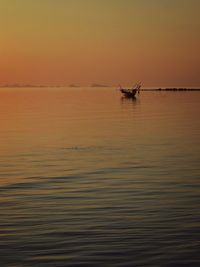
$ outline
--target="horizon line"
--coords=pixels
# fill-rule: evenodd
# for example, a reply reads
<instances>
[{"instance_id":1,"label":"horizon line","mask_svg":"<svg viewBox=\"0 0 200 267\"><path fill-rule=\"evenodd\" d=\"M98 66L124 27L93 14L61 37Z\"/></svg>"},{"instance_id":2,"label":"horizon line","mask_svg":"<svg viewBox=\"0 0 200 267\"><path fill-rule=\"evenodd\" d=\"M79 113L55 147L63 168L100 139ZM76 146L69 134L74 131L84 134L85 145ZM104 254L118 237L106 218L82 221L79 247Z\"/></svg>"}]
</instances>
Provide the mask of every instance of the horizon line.
<instances>
[{"instance_id":1,"label":"horizon line","mask_svg":"<svg viewBox=\"0 0 200 267\"><path fill-rule=\"evenodd\" d=\"M88 85L70 84L32 84L26 84L10 83L12 84L7 83L5 84L0 84L0 88L7 88L14 87L12 88L28 87L36 88L49 87L68 87L72 88L89 87L119 87L119 85L112 85L108 84L94 83ZM156 89L154 88L161 89L174 89L179 88L192 89L200 89L200 86L166 86L162 85L164 86L144 86L143 89ZM126 85L125 87L127 87Z\"/></svg>"}]
</instances>

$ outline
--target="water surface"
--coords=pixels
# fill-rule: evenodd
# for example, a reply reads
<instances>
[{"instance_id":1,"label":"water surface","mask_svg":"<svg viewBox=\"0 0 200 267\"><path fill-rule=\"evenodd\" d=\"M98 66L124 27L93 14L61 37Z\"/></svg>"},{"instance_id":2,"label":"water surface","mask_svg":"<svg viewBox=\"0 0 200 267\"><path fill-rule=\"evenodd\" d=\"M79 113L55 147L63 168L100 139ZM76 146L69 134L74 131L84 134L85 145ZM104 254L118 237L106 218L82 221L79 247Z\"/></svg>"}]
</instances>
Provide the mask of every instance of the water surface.
<instances>
[{"instance_id":1,"label":"water surface","mask_svg":"<svg viewBox=\"0 0 200 267\"><path fill-rule=\"evenodd\" d=\"M124 99L115 89L99 88L0 88L0 257L1 267L20 267L107 266L135 266L164 267L181 266L200 267L199 253L200 239L199 229L200 215L200 119L200 92L143 92L137 100Z\"/></svg>"}]
</instances>

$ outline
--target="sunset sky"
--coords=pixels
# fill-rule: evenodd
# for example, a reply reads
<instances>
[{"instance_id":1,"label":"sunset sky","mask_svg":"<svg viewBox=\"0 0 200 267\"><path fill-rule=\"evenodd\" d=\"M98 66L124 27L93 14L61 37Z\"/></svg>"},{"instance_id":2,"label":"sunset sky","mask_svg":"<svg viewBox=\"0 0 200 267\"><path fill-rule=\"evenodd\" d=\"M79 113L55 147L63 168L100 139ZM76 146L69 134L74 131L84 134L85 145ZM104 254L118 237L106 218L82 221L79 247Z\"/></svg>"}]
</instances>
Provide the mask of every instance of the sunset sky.
<instances>
[{"instance_id":1,"label":"sunset sky","mask_svg":"<svg viewBox=\"0 0 200 267\"><path fill-rule=\"evenodd\" d=\"M200 0L194 0L0 0L0 84L11 83L48 84L52 85L73 83L83 85L94 83L104 83L112 85L129 84L139 80L146 86L187 86L196 87L200 86Z\"/></svg>"}]
</instances>

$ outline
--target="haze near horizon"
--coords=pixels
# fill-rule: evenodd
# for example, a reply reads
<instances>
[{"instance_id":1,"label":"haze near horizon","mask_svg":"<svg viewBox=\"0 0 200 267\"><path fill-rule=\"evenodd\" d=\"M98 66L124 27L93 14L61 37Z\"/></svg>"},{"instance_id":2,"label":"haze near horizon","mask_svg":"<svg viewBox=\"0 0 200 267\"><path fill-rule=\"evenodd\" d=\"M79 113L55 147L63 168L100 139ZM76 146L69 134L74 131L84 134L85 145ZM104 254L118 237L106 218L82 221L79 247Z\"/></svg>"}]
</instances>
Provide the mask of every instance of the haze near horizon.
<instances>
[{"instance_id":1,"label":"haze near horizon","mask_svg":"<svg viewBox=\"0 0 200 267\"><path fill-rule=\"evenodd\" d=\"M19 1L1 0L0 5L0 33L1 37L0 50L1 61L0 66L0 84L11 83L48 84L52 85L59 84L82 84L100 83L113 85L119 83L131 84L137 80L141 80L145 86L187 86L198 87L200 83L199 69L200 65L200 55L199 51L200 41L199 31L200 27L200 20L199 16L200 2L196 0L154 0L150 1L144 0L113 0L105 1L91 0L43 1L23 0Z\"/></svg>"}]
</instances>

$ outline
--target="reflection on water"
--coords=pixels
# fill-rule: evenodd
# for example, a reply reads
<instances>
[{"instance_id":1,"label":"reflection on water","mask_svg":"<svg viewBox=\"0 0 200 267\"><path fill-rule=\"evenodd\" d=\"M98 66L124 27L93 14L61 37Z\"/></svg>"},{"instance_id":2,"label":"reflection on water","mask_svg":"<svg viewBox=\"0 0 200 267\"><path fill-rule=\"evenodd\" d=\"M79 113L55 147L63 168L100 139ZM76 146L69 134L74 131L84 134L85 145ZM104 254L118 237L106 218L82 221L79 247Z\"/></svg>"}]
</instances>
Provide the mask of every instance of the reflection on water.
<instances>
[{"instance_id":1,"label":"reflection on water","mask_svg":"<svg viewBox=\"0 0 200 267\"><path fill-rule=\"evenodd\" d=\"M140 100L140 98L138 97L126 97L122 96L121 99L121 103L123 104L127 103L125 104L130 103L131 103L135 104L139 102Z\"/></svg>"},{"instance_id":2,"label":"reflection on water","mask_svg":"<svg viewBox=\"0 0 200 267\"><path fill-rule=\"evenodd\" d=\"M85 88L67 89L24 89L0 89L0 147L0 258L2 267L44 266L48 267L73 266L200 266L199 254L200 188L200 170L199 166L200 144L199 104L200 96L198 92L185 92L184 94L164 92L143 92L138 99L123 99L114 89L89 89Z\"/></svg>"}]
</instances>

